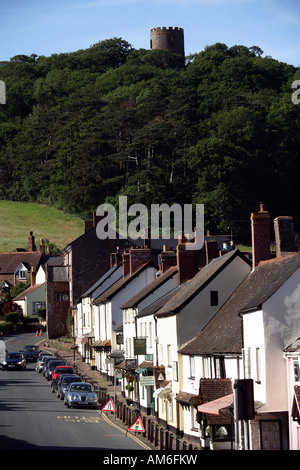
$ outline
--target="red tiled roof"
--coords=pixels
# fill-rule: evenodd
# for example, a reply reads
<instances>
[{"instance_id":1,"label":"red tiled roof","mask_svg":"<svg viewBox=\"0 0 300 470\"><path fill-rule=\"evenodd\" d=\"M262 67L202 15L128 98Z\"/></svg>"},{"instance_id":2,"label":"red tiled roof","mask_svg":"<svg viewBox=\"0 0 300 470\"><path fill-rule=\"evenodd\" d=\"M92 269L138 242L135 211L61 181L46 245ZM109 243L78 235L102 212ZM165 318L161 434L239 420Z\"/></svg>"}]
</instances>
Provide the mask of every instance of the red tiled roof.
<instances>
[{"instance_id":1,"label":"red tiled roof","mask_svg":"<svg viewBox=\"0 0 300 470\"><path fill-rule=\"evenodd\" d=\"M4 253L0 253L0 274L14 274L19 265L22 263L27 266L32 267L35 272L40 262L43 255L42 253L37 251L35 252L21 252L15 251L17 252Z\"/></svg>"},{"instance_id":2,"label":"red tiled roof","mask_svg":"<svg viewBox=\"0 0 300 470\"><path fill-rule=\"evenodd\" d=\"M25 300L26 295L27 296L39 288L42 284L36 284L34 285L29 287L19 294L12 300L14 301L18 301Z\"/></svg>"}]
</instances>

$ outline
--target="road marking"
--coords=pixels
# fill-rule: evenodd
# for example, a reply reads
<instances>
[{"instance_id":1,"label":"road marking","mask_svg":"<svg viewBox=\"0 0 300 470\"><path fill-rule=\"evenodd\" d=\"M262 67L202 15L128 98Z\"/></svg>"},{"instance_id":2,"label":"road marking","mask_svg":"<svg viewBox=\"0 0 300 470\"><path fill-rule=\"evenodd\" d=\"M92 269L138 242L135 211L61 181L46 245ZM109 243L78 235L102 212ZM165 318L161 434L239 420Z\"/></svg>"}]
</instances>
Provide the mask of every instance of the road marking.
<instances>
[{"instance_id":1,"label":"road marking","mask_svg":"<svg viewBox=\"0 0 300 470\"><path fill-rule=\"evenodd\" d=\"M147 446L144 442L139 439L134 435L130 434L127 433L127 429L123 429L115 423L110 420L104 413L100 413L102 414L100 415L106 422L120 431L126 436L124 437L129 437L139 444L142 447L147 450L153 450L151 447Z\"/></svg>"},{"instance_id":2,"label":"road marking","mask_svg":"<svg viewBox=\"0 0 300 470\"><path fill-rule=\"evenodd\" d=\"M57 419L62 419L66 421L67 422L78 422L95 423L99 423L100 421L99 417L91 417L79 416L65 415L63 416L57 416Z\"/></svg>"}]
</instances>

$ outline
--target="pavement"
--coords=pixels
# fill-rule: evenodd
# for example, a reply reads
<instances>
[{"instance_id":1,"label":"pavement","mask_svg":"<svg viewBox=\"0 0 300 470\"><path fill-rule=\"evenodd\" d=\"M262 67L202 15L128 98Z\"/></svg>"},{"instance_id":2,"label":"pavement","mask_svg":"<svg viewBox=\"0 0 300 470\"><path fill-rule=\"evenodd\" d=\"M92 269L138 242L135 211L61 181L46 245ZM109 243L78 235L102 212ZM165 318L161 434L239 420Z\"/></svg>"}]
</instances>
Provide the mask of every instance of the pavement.
<instances>
[{"instance_id":1,"label":"pavement","mask_svg":"<svg viewBox=\"0 0 300 470\"><path fill-rule=\"evenodd\" d=\"M89 382L101 389L106 389L106 393L113 397L115 392L115 388L113 383L101 375L100 372L92 368L91 368L90 364L82 360L81 356L76 352L70 351L48 346L47 340L42 344L40 344L40 349L48 350L56 356L66 360L67 364L73 366L80 376L87 382ZM122 399L121 390L121 386L117 384L116 389L116 394L117 398Z\"/></svg>"}]
</instances>

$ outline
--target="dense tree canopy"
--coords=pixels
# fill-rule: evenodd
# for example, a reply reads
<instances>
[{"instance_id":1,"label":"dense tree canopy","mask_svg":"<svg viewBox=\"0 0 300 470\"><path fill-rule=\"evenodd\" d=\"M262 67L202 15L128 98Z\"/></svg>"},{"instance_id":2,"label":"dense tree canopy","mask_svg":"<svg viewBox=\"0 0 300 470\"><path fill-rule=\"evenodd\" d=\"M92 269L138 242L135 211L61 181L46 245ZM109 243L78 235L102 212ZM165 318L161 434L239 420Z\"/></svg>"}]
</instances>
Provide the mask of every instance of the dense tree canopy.
<instances>
[{"instance_id":1,"label":"dense tree canopy","mask_svg":"<svg viewBox=\"0 0 300 470\"><path fill-rule=\"evenodd\" d=\"M76 52L45 57L19 55L6 62L0 62L0 79L6 83L6 104L0 106L0 182L1 198L22 201L36 201L87 217L100 203L116 201L119 195L128 195L130 203L142 202L149 207L151 203L204 203L206 226L212 230L227 230L229 226L238 234L248 233L250 212L257 210L260 200L264 202L273 215L290 215L299 220L298 181L300 174L299 146L300 136L299 115L300 107L291 102L292 82L300 77L299 71L290 65L265 57L259 47L236 46L229 48L224 44L219 43L187 58L184 66L179 56L160 50L135 50L122 38L113 38Z\"/></svg>"}]
</instances>

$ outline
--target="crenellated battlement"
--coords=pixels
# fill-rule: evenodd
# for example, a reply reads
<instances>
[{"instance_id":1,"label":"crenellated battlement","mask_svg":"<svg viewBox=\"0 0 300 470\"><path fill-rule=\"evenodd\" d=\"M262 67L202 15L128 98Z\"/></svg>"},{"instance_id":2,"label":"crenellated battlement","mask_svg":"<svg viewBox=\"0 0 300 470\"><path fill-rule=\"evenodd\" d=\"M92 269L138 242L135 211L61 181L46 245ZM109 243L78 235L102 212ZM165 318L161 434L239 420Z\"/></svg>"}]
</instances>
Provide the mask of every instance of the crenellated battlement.
<instances>
[{"instance_id":1,"label":"crenellated battlement","mask_svg":"<svg viewBox=\"0 0 300 470\"><path fill-rule=\"evenodd\" d=\"M155 27L150 30L150 49L159 49L168 50L171 52L182 55L184 58L184 32L183 28L177 27Z\"/></svg>"},{"instance_id":2,"label":"crenellated battlement","mask_svg":"<svg viewBox=\"0 0 300 470\"><path fill-rule=\"evenodd\" d=\"M177 27L155 27L157 28L152 28L151 31L164 32L165 32L182 31L183 33L183 28Z\"/></svg>"}]
</instances>

